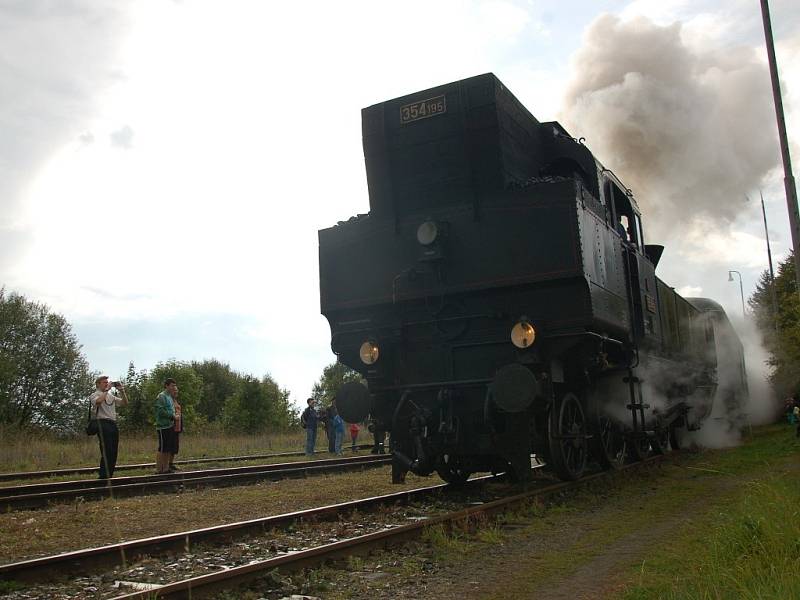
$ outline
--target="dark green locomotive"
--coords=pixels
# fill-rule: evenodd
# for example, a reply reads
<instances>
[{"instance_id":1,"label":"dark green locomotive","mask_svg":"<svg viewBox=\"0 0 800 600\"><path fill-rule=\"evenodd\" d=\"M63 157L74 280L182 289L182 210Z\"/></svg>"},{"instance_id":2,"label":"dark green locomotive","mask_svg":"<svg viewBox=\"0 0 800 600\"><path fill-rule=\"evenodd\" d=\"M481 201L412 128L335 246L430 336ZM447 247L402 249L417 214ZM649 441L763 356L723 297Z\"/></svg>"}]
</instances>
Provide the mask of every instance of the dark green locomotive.
<instances>
[{"instance_id":1,"label":"dark green locomotive","mask_svg":"<svg viewBox=\"0 0 800 600\"><path fill-rule=\"evenodd\" d=\"M735 407L746 393L742 348L721 308L710 301L686 301L654 275L663 247L645 244L640 212L629 190L556 122L539 123L493 74L485 74L378 104L362 110L363 138L371 211L319 232L321 309L331 325L333 351L341 362L364 375L369 388L351 382L338 392L338 407L345 420L362 421L368 414L391 435L394 481L401 481L409 470L424 476L435 471L448 481L464 480L471 472L509 470L521 480L528 476L532 453L542 456L561 478L578 479L591 459L608 468L655 451L664 452L682 429L697 429L710 412L720 386L717 347L724 338L726 347L725 402Z\"/></svg>"}]
</instances>

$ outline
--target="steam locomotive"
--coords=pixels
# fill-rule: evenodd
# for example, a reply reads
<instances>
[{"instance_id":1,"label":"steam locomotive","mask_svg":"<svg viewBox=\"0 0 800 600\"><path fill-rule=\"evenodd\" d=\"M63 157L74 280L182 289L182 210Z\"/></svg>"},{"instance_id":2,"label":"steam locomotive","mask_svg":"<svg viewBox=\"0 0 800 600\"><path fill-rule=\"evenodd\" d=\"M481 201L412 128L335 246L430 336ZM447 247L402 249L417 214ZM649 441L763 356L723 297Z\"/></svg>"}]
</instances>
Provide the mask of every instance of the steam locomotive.
<instances>
[{"instance_id":1,"label":"steam locomotive","mask_svg":"<svg viewBox=\"0 0 800 600\"><path fill-rule=\"evenodd\" d=\"M664 247L645 243L641 213L630 190L557 122L538 122L493 74L484 74L377 104L362 110L363 142L371 210L319 232L321 310L331 326L331 346L339 361L360 373L368 384L348 382L337 393L337 406L345 421L358 422L370 416L378 428L390 431L394 482L402 482L408 471L424 476L437 472L446 482L461 482L477 471L507 471L522 481L530 475L531 454L539 455L562 480L578 480L592 461L608 469L678 445L686 431L700 428L716 401L735 411L747 394L742 346L721 307L711 300L683 298L654 274Z\"/></svg>"}]
</instances>

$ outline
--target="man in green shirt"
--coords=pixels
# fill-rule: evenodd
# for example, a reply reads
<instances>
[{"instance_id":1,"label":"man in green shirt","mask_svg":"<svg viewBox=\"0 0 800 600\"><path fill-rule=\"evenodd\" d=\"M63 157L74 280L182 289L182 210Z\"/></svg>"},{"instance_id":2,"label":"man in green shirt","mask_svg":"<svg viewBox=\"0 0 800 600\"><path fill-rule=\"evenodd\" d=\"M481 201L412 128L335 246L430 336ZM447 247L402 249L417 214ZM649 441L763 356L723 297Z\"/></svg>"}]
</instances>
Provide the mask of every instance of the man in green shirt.
<instances>
[{"instance_id":1,"label":"man in green shirt","mask_svg":"<svg viewBox=\"0 0 800 600\"><path fill-rule=\"evenodd\" d=\"M167 378L164 382L164 389L157 397L155 401L155 423L158 435L158 449L156 463L156 474L162 474L169 473L169 467L177 450L177 438L175 430L175 398L178 392L177 384L173 378Z\"/></svg>"}]
</instances>

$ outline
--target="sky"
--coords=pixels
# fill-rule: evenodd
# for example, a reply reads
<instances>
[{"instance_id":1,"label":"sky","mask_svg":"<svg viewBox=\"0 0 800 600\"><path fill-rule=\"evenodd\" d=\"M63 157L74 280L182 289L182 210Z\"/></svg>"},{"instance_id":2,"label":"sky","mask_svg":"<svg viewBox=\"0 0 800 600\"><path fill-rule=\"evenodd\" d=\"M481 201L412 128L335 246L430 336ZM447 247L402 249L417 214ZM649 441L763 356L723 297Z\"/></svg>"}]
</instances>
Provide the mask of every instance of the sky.
<instances>
[{"instance_id":1,"label":"sky","mask_svg":"<svg viewBox=\"0 0 800 600\"><path fill-rule=\"evenodd\" d=\"M759 4L753 0L613 0L379 2L272 2L0 0L0 285L49 306L69 319L92 369L120 376L132 361L138 369L152 368L158 361L220 359L240 371L260 376L269 373L300 404L331 361L329 325L319 312L317 231L369 208L359 119L361 107L484 72L494 72L540 121L559 120L632 189L642 209L647 241L667 245L657 274L684 294L713 297L736 319L742 309L738 281L728 282L728 270L740 271L746 298L767 264L758 190L763 190L776 265L791 246ZM793 156L800 156L800 5L791 0L772 0L772 16Z\"/></svg>"}]
</instances>

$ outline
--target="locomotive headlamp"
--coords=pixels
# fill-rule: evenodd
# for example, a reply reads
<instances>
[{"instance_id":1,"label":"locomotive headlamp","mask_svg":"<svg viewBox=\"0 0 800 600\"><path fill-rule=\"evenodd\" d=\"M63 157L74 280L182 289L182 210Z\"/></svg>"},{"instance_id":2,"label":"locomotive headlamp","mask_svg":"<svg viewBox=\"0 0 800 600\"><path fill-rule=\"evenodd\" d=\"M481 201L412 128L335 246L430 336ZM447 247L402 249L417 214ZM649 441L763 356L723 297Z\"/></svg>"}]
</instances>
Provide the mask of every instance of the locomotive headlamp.
<instances>
[{"instance_id":1,"label":"locomotive headlamp","mask_svg":"<svg viewBox=\"0 0 800 600\"><path fill-rule=\"evenodd\" d=\"M426 221L420 225L417 230L417 239L420 244L424 246L428 246L434 243L439 236L439 228L434 221Z\"/></svg>"},{"instance_id":2,"label":"locomotive headlamp","mask_svg":"<svg viewBox=\"0 0 800 600\"><path fill-rule=\"evenodd\" d=\"M379 347L375 342L368 340L361 345L359 352L362 362L367 365L372 365L379 359Z\"/></svg>"},{"instance_id":3,"label":"locomotive headlamp","mask_svg":"<svg viewBox=\"0 0 800 600\"><path fill-rule=\"evenodd\" d=\"M517 348L524 349L529 347L534 343L536 336L535 328L526 320L521 320L515 324L511 331L511 341Z\"/></svg>"}]
</instances>

